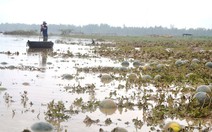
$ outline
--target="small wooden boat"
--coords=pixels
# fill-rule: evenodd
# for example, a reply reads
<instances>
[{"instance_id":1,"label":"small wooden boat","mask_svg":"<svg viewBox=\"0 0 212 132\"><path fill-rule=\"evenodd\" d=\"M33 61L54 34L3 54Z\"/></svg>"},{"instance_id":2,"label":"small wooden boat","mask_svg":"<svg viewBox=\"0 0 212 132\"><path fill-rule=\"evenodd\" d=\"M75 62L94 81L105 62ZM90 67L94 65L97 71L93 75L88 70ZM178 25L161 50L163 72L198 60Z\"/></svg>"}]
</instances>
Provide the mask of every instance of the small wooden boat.
<instances>
[{"instance_id":1,"label":"small wooden boat","mask_svg":"<svg viewBox=\"0 0 212 132\"><path fill-rule=\"evenodd\" d=\"M29 41L28 39L27 44L28 47L29 45L29 48L53 48L54 43L51 41Z\"/></svg>"}]
</instances>

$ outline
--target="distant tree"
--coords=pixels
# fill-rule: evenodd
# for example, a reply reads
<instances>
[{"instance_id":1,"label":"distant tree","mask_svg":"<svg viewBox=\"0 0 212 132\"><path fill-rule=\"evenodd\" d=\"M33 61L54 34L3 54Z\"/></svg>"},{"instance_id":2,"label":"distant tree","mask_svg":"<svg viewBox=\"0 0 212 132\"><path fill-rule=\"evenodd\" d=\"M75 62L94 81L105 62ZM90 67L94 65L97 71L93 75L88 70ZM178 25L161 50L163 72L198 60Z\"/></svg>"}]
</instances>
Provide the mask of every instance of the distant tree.
<instances>
[{"instance_id":1,"label":"distant tree","mask_svg":"<svg viewBox=\"0 0 212 132\"><path fill-rule=\"evenodd\" d=\"M66 35L70 35L73 31L73 29L60 29L61 32L62 33L60 34L65 36Z\"/></svg>"},{"instance_id":2,"label":"distant tree","mask_svg":"<svg viewBox=\"0 0 212 132\"><path fill-rule=\"evenodd\" d=\"M92 24L80 26L70 25L59 24L59 25L54 24L50 24L48 25L49 29L49 34L55 34L60 35L58 34L64 35L68 35L72 33L75 34L86 34L90 35L95 34L104 35L115 36L113 35L120 36L135 36L154 35L159 36L161 35L182 36L182 34L187 33L191 34L194 36L212 36L212 29L198 28L193 28L185 29L187 28L179 29L174 26L175 25L170 25L170 27L155 26L153 27L128 27L124 25L125 26L119 27L114 27L107 24ZM7 32L19 30L29 31L34 30L39 30L40 25L36 24L28 25L30 24L21 24L19 23L15 24L5 23L1 23L0 26L0 32Z\"/></svg>"}]
</instances>

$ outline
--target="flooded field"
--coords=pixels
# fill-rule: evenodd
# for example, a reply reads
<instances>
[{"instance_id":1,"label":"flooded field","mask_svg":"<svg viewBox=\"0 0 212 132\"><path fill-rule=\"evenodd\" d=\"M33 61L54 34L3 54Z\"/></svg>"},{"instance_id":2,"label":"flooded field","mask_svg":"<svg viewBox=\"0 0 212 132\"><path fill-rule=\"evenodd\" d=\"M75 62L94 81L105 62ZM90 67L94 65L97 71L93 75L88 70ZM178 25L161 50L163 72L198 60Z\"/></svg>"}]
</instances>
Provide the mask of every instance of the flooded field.
<instances>
[{"instance_id":1,"label":"flooded field","mask_svg":"<svg viewBox=\"0 0 212 132\"><path fill-rule=\"evenodd\" d=\"M212 107L211 103L212 91L212 40L181 40L177 41L172 39L164 43L164 47L160 45L160 39L156 42L143 41L139 44L131 44L127 42L101 41L96 40L96 44L92 44L92 39L72 38L54 37L50 38L55 44L53 49L29 49L26 45L27 40L38 40L38 38L32 37L8 36L0 35L0 131L5 132L11 132L32 131L32 124L39 122L48 122L54 127L52 131L57 132L108 132L113 131L122 132L169 131L169 128L175 131L212 131ZM202 92L206 89L208 90L200 100L196 94L198 93L197 88L203 85L207 87ZM185 42L186 50L175 46ZM174 127L166 126L171 122L175 122ZM147 42L153 49L147 49ZM157 51L157 53L152 53L152 51Z\"/></svg>"}]
</instances>

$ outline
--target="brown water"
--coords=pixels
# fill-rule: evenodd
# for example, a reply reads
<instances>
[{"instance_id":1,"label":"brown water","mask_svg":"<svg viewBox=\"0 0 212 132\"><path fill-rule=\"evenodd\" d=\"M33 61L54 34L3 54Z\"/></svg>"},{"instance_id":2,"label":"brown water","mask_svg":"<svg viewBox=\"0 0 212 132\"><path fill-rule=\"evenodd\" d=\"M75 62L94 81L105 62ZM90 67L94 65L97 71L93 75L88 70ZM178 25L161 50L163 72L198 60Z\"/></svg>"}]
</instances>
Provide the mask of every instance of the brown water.
<instances>
[{"instance_id":1,"label":"brown water","mask_svg":"<svg viewBox=\"0 0 212 132\"><path fill-rule=\"evenodd\" d=\"M93 53L93 46L90 46L91 40L89 39L72 39L74 44L64 45L66 44L55 44L53 50L30 50L26 45L27 40L38 40L38 38L30 37L21 37L0 35L0 68L0 80L2 87L7 88L5 91L0 91L0 132L20 132L25 129L29 129L33 123L40 121L45 121L45 113L47 108L47 104L53 100L58 101L63 101L68 109L77 98L82 98L84 102L91 100L96 100L100 101L108 97L110 92L116 90L118 91L117 97L123 96L128 97L139 90L134 86L135 88L127 90L122 89L118 90L118 85L125 85L126 81L122 80L116 81L114 80L106 84L102 83L99 77L100 73L96 73L90 72L86 73L77 71L77 68L90 67L102 67L106 66L115 67L121 67L121 63L117 61L113 61L108 58L99 57L99 56ZM115 127L119 126L124 128L131 132L151 131L149 126L144 122L143 126L138 130L134 125L132 120L137 118L143 121L144 117L142 116L145 114L142 109L135 108L133 109L122 108L122 110L118 109L106 114L99 110L99 108L93 111L81 111L77 114L72 114L68 120L62 122L57 126L55 126L55 131L62 132L66 130L69 132L78 132L82 131L89 132L97 132L101 128L106 131L110 131ZM79 85L83 87L91 84L95 84L95 93L91 93L85 92L83 93L69 92L64 89L65 86L75 86ZM99 123L95 123L88 127L83 121L86 117L87 114L93 120L100 119ZM70 80L67 80L60 77L64 74L72 74L74 78ZM24 93L26 90L28 99L24 105L22 102L21 97ZM63 56L68 50L73 53L74 57L65 57ZM109 118L114 122L110 125L105 125L104 121ZM174 119L182 124L186 125L187 121L184 119ZM12 97L9 102L5 102L5 93ZM151 85L145 88L148 89L156 90ZM52 37L51 40L62 39L58 37ZM173 119L167 119L162 122L163 124ZM2 52L6 52L9 51L13 54L8 55ZM161 130L158 125L155 130ZM85 55L85 57L78 56L80 55L78 54ZM34 105L29 105L31 101ZM19 55L14 53L19 52ZM16 68L11 68L12 65ZM57 52L56 55L52 53ZM5 64L1 62L7 62Z\"/></svg>"}]
</instances>

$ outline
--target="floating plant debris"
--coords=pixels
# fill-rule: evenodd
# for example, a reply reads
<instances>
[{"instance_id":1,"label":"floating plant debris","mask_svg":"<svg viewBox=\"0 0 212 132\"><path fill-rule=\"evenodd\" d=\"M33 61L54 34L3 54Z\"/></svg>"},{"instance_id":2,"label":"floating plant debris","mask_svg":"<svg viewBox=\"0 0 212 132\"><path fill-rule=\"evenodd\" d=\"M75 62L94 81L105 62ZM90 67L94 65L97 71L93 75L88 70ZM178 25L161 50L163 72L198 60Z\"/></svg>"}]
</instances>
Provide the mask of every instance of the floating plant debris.
<instances>
[{"instance_id":1,"label":"floating plant debris","mask_svg":"<svg viewBox=\"0 0 212 132\"><path fill-rule=\"evenodd\" d=\"M90 126L94 123L98 123L99 121L99 119L95 120L93 120L88 116L86 114L86 117L83 122L88 126Z\"/></svg>"},{"instance_id":2,"label":"floating plant debris","mask_svg":"<svg viewBox=\"0 0 212 132\"><path fill-rule=\"evenodd\" d=\"M0 35L0 39L8 42L18 49L12 49L6 45L2 45L0 53L1 62L0 67L1 76L0 97L1 121L7 121L9 125L13 122L20 122L20 116L27 125L33 124L36 119L51 124L55 131L102 131L144 131L164 131L165 124L166 120L175 119L178 122L167 124L169 131L211 131L212 104L211 91L212 76L211 65L212 42L211 38L197 37L188 38L174 37L169 38L163 37L153 37L147 36L143 37L117 36L56 36L51 38L56 44L53 49L48 51L39 49L31 50L25 47L25 40L30 38L14 38L10 36L6 37ZM2 131L8 131L9 126L0 125ZM20 127L11 127L11 131L20 131ZM96 42L92 45L92 38Z\"/></svg>"}]
</instances>

